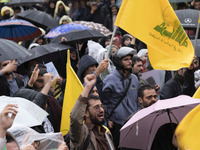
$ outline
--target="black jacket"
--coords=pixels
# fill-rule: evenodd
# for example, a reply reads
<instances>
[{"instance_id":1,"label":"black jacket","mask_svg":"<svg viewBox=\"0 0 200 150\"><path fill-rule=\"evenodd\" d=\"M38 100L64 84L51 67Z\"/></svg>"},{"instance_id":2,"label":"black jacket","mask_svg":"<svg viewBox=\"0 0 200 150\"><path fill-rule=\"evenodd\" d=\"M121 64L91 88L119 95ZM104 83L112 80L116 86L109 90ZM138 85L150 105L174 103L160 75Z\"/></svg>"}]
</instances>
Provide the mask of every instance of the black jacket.
<instances>
[{"instance_id":1,"label":"black jacket","mask_svg":"<svg viewBox=\"0 0 200 150\"><path fill-rule=\"evenodd\" d=\"M3 75L4 76L0 76L0 96L5 95L6 96L10 96L10 90L9 85L5 76ZM24 86L24 84L22 80L18 78L15 78L17 83L18 87L19 88Z\"/></svg>"}]
</instances>

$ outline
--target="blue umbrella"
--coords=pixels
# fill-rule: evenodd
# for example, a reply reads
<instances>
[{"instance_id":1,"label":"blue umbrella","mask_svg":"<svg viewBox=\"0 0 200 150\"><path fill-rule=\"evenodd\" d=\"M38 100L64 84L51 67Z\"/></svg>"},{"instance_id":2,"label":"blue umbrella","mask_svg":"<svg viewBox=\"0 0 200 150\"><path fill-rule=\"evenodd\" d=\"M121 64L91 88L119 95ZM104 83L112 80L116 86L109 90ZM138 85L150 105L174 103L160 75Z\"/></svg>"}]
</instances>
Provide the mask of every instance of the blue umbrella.
<instances>
[{"instance_id":1,"label":"blue umbrella","mask_svg":"<svg viewBox=\"0 0 200 150\"><path fill-rule=\"evenodd\" d=\"M51 29L49 33L44 37L47 38L53 38L58 36L58 35L66 33L73 30L89 30L91 29L83 25L79 24L75 24L71 23L72 24L67 24L61 25L55 28Z\"/></svg>"},{"instance_id":2,"label":"blue umbrella","mask_svg":"<svg viewBox=\"0 0 200 150\"><path fill-rule=\"evenodd\" d=\"M30 22L19 19L10 19L6 20L0 21L0 38L2 38L15 41L16 42L29 40L33 39L38 36L41 35L41 32L37 27L30 23Z\"/></svg>"}]
</instances>

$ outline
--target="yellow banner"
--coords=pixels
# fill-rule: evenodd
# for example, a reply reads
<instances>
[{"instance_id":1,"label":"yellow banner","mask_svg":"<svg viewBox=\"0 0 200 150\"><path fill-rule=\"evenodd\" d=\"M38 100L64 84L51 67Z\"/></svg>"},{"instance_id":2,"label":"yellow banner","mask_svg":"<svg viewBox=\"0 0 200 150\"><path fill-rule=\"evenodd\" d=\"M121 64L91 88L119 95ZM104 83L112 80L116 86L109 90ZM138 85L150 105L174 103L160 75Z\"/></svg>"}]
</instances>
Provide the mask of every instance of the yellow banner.
<instances>
[{"instance_id":1,"label":"yellow banner","mask_svg":"<svg viewBox=\"0 0 200 150\"><path fill-rule=\"evenodd\" d=\"M200 146L200 130L199 126L200 122L200 105L199 105L192 110L186 115L178 126L175 132L176 137L178 144L180 150L199 150Z\"/></svg>"},{"instance_id":2,"label":"yellow banner","mask_svg":"<svg viewBox=\"0 0 200 150\"><path fill-rule=\"evenodd\" d=\"M177 70L183 67L189 67L193 59L194 53L194 49L189 39L175 13L168 0L123 0L122 4L119 11L115 24L115 25L120 27L135 37L147 44L149 57L151 64L154 69L169 70Z\"/></svg>"},{"instance_id":3,"label":"yellow banner","mask_svg":"<svg viewBox=\"0 0 200 150\"><path fill-rule=\"evenodd\" d=\"M62 113L61 124L60 133L61 131L63 135L66 135L68 133L70 126L70 114L73 107L76 101L80 95L83 89L83 87L76 74L71 66L70 57L70 52L68 49L67 60L67 67L66 65L67 71L67 80L66 84L64 97L63 104Z\"/></svg>"}]
</instances>

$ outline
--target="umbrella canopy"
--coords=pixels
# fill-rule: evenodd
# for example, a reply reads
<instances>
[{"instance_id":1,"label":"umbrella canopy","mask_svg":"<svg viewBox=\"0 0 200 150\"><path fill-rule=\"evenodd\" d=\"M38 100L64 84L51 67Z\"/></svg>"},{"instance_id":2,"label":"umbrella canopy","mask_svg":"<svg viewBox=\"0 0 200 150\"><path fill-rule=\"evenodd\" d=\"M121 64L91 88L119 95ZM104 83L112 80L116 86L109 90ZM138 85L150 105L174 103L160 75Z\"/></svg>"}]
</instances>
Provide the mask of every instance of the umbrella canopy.
<instances>
[{"instance_id":1,"label":"umbrella canopy","mask_svg":"<svg viewBox=\"0 0 200 150\"><path fill-rule=\"evenodd\" d=\"M190 9L183 9L181 10L176 10L175 12L177 16L180 21L182 26L185 28L196 28L198 23L199 16L199 12L198 10Z\"/></svg>"},{"instance_id":2,"label":"umbrella canopy","mask_svg":"<svg viewBox=\"0 0 200 150\"><path fill-rule=\"evenodd\" d=\"M31 127L41 125L45 118L47 117L48 113L39 107L39 106L28 100L23 98L17 97L0 96L0 112L2 111L7 104L17 104L18 106L18 112L15 118L12 126L15 126L17 124L23 124L25 126Z\"/></svg>"},{"instance_id":3,"label":"umbrella canopy","mask_svg":"<svg viewBox=\"0 0 200 150\"><path fill-rule=\"evenodd\" d=\"M27 58L21 59L17 62L19 62L21 64L28 61L35 59L39 60L38 61L38 62L47 63L51 61L55 60L61 57L62 55L61 51L70 49L73 48L67 45L56 43L49 43L51 44L40 45L42 46L37 46L33 48L29 51L31 54L32 55L25 57Z\"/></svg>"},{"instance_id":4,"label":"umbrella canopy","mask_svg":"<svg viewBox=\"0 0 200 150\"><path fill-rule=\"evenodd\" d=\"M188 96L186 96L182 95L174 98L164 100L160 100L158 101L154 104L137 112L137 113L133 115L131 119L121 128L120 135L120 147L135 148L137 149L148 150L150 149L154 138L156 133L160 126L161 126L167 123L174 123L178 124L187 113L200 103L200 99L195 99ZM170 120L171 117L171 122Z\"/></svg>"},{"instance_id":5,"label":"umbrella canopy","mask_svg":"<svg viewBox=\"0 0 200 150\"><path fill-rule=\"evenodd\" d=\"M40 36L42 32L35 26L32 24L26 21L19 19L10 19L6 20L0 21L0 38L2 38L12 40L16 42L30 40L35 38L36 37Z\"/></svg>"},{"instance_id":6,"label":"umbrella canopy","mask_svg":"<svg viewBox=\"0 0 200 150\"><path fill-rule=\"evenodd\" d=\"M19 59L27 57L25 56L29 56L32 54L28 52L27 49L26 49L23 47L12 41L4 39L0 39L0 62L8 60Z\"/></svg>"},{"instance_id":7,"label":"umbrella canopy","mask_svg":"<svg viewBox=\"0 0 200 150\"><path fill-rule=\"evenodd\" d=\"M27 6L32 5L40 3L44 3L44 0L12 0L7 4L10 6L26 6L29 5Z\"/></svg>"},{"instance_id":8,"label":"umbrella canopy","mask_svg":"<svg viewBox=\"0 0 200 150\"><path fill-rule=\"evenodd\" d=\"M196 48L194 48L195 50L195 55L198 57L200 57L200 39L197 39ZM191 40L191 41L194 47L195 41L196 40Z\"/></svg>"},{"instance_id":9,"label":"umbrella canopy","mask_svg":"<svg viewBox=\"0 0 200 150\"><path fill-rule=\"evenodd\" d=\"M49 33L44 37L47 38L53 38L58 36L58 35L66 33L73 30L87 30L91 29L83 25L77 24L71 23L73 24L67 24L61 25L55 28L51 29Z\"/></svg>"},{"instance_id":10,"label":"umbrella canopy","mask_svg":"<svg viewBox=\"0 0 200 150\"><path fill-rule=\"evenodd\" d=\"M51 42L54 43L61 43L61 38L64 37L66 38L66 42L64 43L80 42L80 43L90 39L95 39L100 38L105 36L99 32L95 30L73 30L69 32L64 34L61 34L53 39Z\"/></svg>"},{"instance_id":11,"label":"umbrella canopy","mask_svg":"<svg viewBox=\"0 0 200 150\"><path fill-rule=\"evenodd\" d=\"M18 18L29 21L30 22L39 27L46 29L48 27L53 28L57 26L58 26L58 21L57 21L50 15L44 12L36 10L28 10L24 11L18 14L17 15Z\"/></svg>"},{"instance_id":12,"label":"umbrella canopy","mask_svg":"<svg viewBox=\"0 0 200 150\"><path fill-rule=\"evenodd\" d=\"M112 32L104 26L101 24L92 22L84 21L75 21L74 23L83 25L89 27L90 29L99 31L100 33L106 36L111 35L112 35Z\"/></svg>"}]
</instances>

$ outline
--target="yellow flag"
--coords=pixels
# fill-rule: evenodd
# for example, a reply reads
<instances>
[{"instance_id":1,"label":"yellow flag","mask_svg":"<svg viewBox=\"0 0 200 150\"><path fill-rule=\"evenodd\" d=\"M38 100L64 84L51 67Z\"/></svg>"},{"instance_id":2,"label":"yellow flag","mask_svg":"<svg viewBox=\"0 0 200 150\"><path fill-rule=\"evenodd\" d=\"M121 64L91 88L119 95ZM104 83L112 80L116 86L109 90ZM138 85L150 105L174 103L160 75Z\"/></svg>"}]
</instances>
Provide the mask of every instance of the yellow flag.
<instances>
[{"instance_id":1,"label":"yellow flag","mask_svg":"<svg viewBox=\"0 0 200 150\"><path fill-rule=\"evenodd\" d=\"M177 70L183 67L189 67L193 59L194 53L194 49L188 37L173 10L168 0L123 0L123 1L116 19L115 25L120 27L140 40L147 44L148 49L148 53L151 64L154 69L169 70Z\"/></svg>"},{"instance_id":2,"label":"yellow flag","mask_svg":"<svg viewBox=\"0 0 200 150\"><path fill-rule=\"evenodd\" d=\"M197 98L200 99L200 86L196 91L193 96L193 98Z\"/></svg>"},{"instance_id":3,"label":"yellow flag","mask_svg":"<svg viewBox=\"0 0 200 150\"><path fill-rule=\"evenodd\" d=\"M199 105L196 107L187 114L183 119L176 129L175 133L178 144L180 150L199 150L200 146L200 127L199 129L200 121L200 105Z\"/></svg>"},{"instance_id":4,"label":"yellow flag","mask_svg":"<svg viewBox=\"0 0 200 150\"><path fill-rule=\"evenodd\" d=\"M67 67L66 65L67 73L67 80L65 90L63 105L62 111L61 126L60 130L64 136L65 135L68 133L70 125L70 113L76 101L81 93L83 89L83 87L76 74L71 66L70 57L70 52L68 49L67 62Z\"/></svg>"}]
</instances>

